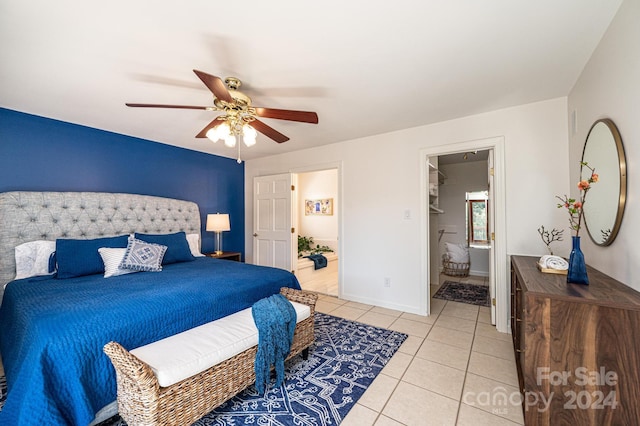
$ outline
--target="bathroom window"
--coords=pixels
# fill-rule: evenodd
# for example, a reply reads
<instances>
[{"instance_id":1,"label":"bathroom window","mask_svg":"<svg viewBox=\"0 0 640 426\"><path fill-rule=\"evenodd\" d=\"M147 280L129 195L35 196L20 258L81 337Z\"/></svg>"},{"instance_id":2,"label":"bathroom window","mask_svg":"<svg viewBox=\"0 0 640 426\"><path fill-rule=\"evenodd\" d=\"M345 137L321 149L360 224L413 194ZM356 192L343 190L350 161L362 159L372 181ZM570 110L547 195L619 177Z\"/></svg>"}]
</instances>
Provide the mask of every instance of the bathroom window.
<instances>
[{"instance_id":1,"label":"bathroom window","mask_svg":"<svg viewBox=\"0 0 640 426\"><path fill-rule=\"evenodd\" d=\"M488 207L488 191L481 191L477 192L466 192L466 204L467 240L470 246L473 245L487 245L489 242L488 215L487 209Z\"/></svg>"}]
</instances>

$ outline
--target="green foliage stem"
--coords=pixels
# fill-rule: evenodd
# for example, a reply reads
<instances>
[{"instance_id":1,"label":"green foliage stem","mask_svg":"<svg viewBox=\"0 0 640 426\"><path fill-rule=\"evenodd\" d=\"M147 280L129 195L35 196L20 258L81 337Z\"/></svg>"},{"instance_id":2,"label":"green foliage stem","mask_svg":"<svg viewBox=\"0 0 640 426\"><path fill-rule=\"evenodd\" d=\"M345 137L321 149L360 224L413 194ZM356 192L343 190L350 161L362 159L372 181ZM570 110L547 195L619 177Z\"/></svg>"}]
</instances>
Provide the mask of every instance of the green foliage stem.
<instances>
[{"instance_id":1,"label":"green foliage stem","mask_svg":"<svg viewBox=\"0 0 640 426\"><path fill-rule=\"evenodd\" d=\"M314 245L313 237L307 237L298 235L298 257L303 257L304 255L308 255L326 252L334 252L331 248L327 246Z\"/></svg>"}]
</instances>

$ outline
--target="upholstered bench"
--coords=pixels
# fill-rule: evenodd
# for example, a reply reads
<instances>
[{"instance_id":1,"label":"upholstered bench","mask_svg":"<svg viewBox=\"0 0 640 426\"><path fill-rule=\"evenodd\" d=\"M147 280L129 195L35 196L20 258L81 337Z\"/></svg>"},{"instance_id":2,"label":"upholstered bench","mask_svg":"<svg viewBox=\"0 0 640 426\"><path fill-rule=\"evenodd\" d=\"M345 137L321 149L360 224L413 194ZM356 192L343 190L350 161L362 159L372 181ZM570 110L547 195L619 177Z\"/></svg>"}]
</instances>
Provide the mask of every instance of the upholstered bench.
<instances>
[{"instance_id":1,"label":"upholstered bench","mask_svg":"<svg viewBox=\"0 0 640 426\"><path fill-rule=\"evenodd\" d=\"M254 323L250 307L242 311L141 347L128 351L116 342L109 342L104 348L116 370L118 411L120 415L130 426L141 425L189 425L255 382L254 362L258 343L258 331ZM280 291L294 306L297 316L297 323L289 359L308 349L314 340L314 316L317 294L286 288Z\"/></svg>"}]
</instances>

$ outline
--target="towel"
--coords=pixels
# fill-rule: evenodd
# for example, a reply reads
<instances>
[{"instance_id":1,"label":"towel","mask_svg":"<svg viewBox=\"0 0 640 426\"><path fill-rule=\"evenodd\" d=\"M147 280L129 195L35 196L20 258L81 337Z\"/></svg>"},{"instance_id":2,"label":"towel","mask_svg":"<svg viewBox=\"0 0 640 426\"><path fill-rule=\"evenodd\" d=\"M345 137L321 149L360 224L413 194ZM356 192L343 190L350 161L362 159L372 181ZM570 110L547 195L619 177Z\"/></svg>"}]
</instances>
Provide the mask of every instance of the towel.
<instances>
[{"instance_id":1,"label":"towel","mask_svg":"<svg viewBox=\"0 0 640 426\"><path fill-rule=\"evenodd\" d=\"M308 256L304 256L304 258L308 258L314 262L314 270L317 270L326 267L328 262L326 257L321 254L313 254Z\"/></svg>"},{"instance_id":2,"label":"towel","mask_svg":"<svg viewBox=\"0 0 640 426\"><path fill-rule=\"evenodd\" d=\"M558 270L568 270L568 262L564 259L560 257L551 255L545 255L540 258L539 263L543 268Z\"/></svg>"},{"instance_id":3,"label":"towel","mask_svg":"<svg viewBox=\"0 0 640 426\"><path fill-rule=\"evenodd\" d=\"M277 294L267 298L261 299L252 306L252 315L259 333L258 347L255 359L256 389L263 396L270 381L270 375L271 365L275 366L276 374L276 387L281 385L284 380L284 362L289 354L295 330L297 317L295 308L283 295Z\"/></svg>"}]
</instances>

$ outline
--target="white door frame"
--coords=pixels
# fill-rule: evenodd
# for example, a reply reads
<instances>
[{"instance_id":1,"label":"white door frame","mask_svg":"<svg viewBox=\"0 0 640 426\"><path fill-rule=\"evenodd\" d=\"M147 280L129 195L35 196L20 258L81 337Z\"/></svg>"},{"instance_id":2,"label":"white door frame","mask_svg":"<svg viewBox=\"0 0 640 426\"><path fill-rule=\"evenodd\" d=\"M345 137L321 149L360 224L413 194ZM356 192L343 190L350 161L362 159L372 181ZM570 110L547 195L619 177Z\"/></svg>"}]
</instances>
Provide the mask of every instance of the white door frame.
<instances>
[{"instance_id":1,"label":"white door frame","mask_svg":"<svg viewBox=\"0 0 640 426\"><path fill-rule=\"evenodd\" d=\"M489 287L491 300L494 300L496 296L496 289L495 268L496 264L495 247L495 242L492 237L495 233L495 198L494 189L495 185L493 175L494 171L495 155L493 149L488 151L487 174L489 203L488 208L488 228L490 233L489 242L491 248L489 252L489 270L490 280ZM496 304L491 303L491 324L496 326Z\"/></svg>"},{"instance_id":2,"label":"white door frame","mask_svg":"<svg viewBox=\"0 0 640 426\"><path fill-rule=\"evenodd\" d=\"M429 173L427 159L431 157L469 151L493 149L494 153L494 184L495 238L493 247L495 255L496 311L496 327L498 331L507 333L509 329L508 306L509 301L507 289L509 288L508 275L508 261L506 251L506 200L504 136L489 138L436 146L421 149L420 153L421 223L421 281L423 285L422 295L420 303L420 310L430 315L429 257L429 241L428 180Z\"/></svg>"}]
</instances>

